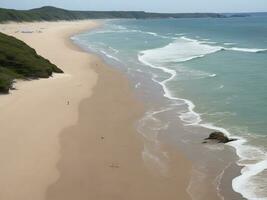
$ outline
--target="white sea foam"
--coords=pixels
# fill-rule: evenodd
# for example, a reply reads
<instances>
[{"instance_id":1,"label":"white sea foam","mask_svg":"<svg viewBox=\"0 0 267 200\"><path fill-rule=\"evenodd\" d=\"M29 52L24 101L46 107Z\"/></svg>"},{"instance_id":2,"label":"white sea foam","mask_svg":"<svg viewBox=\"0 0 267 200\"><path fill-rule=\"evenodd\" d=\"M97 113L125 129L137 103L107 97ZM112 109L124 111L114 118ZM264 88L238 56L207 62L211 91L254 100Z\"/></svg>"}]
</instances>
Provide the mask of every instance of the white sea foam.
<instances>
[{"instance_id":1,"label":"white sea foam","mask_svg":"<svg viewBox=\"0 0 267 200\"><path fill-rule=\"evenodd\" d=\"M237 44L235 43L224 43L222 44L229 46L227 45L231 46Z\"/></svg>"},{"instance_id":2,"label":"white sea foam","mask_svg":"<svg viewBox=\"0 0 267 200\"><path fill-rule=\"evenodd\" d=\"M109 54L103 50L101 50L99 51L107 57L117 61L120 62L120 60L114 56L113 56Z\"/></svg>"},{"instance_id":3,"label":"white sea foam","mask_svg":"<svg viewBox=\"0 0 267 200\"><path fill-rule=\"evenodd\" d=\"M135 88L139 88L141 85L141 83L139 81L136 85L135 83Z\"/></svg>"},{"instance_id":4,"label":"white sea foam","mask_svg":"<svg viewBox=\"0 0 267 200\"><path fill-rule=\"evenodd\" d=\"M210 74L209 77L216 77L218 75L216 74Z\"/></svg>"},{"instance_id":5,"label":"white sea foam","mask_svg":"<svg viewBox=\"0 0 267 200\"><path fill-rule=\"evenodd\" d=\"M160 148L156 148L155 150L155 146L153 147L150 146L146 144L144 145L144 149L142 153L142 157L144 161L148 166L149 167L153 166L153 167L157 166L159 171L160 171L162 175L167 175L168 171L168 156L166 152L162 152ZM160 152L160 156L159 154Z\"/></svg>"},{"instance_id":6,"label":"white sea foam","mask_svg":"<svg viewBox=\"0 0 267 200\"><path fill-rule=\"evenodd\" d=\"M178 36L184 36L186 34L184 33L179 33L174 35Z\"/></svg>"},{"instance_id":7,"label":"white sea foam","mask_svg":"<svg viewBox=\"0 0 267 200\"><path fill-rule=\"evenodd\" d=\"M149 35L160 38L167 39L176 39L176 37L167 36L156 33L155 32L147 31L132 29L127 28L122 26L115 25L111 25L109 29L102 30L98 30L93 32L85 33L88 34L100 34L117 33L137 33ZM179 36L183 35L184 34L179 34Z\"/></svg>"},{"instance_id":8,"label":"white sea foam","mask_svg":"<svg viewBox=\"0 0 267 200\"><path fill-rule=\"evenodd\" d=\"M219 196L221 200L224 200L225 199L223 195L221 194L221 190L220 185L221 187L221 181L225 172L233 163L229 163L229 164L225 166L225 167L221 172L215 179L214 184L216 187L217 193Z\"/></svg>"},{"instance_id":9,"label":"white sea foam","mask_svg":"<svg viewBox=\"0 0 267 200\"><path fill-rule=\"evenodd\" d=\"M194 69L192 69L188 67L181 65L177 66L174 66L175 69L178 75L176 78L178 80L188 80L201 79L209 77L213 78L215 77L214 74L209 73L207 72Z\"/></svg>"},{"instance_id":10,"label":"white sea foam","mask_svg":"<svg viewBox=\"0 0 267 200\"><path fill-rule=\"evenodd\" d=\"M218 49L218 51L221 50L238 51L242 52L255 53L266 52L267 50L267 49L252 48L248 48L232 47L228 47L230 48L226 47L219 46L213 45L215 46L210 46ZM215 44L218 42L211 42L213 41L208 42L204 41L205 42L201 41L200 41L188 38L183 36L183 37L180 38L182 39L193 42L201 44L207 44L205 45L211 44ZM233 45L236 43L224 43L224 45Z\"/></svg>"},{"instance_id":11,"label":"white sea foam","mask_svg":"<svg viewBox=\"0 0 267 200\"><path fill-rule=\"evenodd\" d=\"M136 32L144 34L146 34L161 38L168 39L172 38L172 37L161 35L157 33L153 32L144 31L138 30L128 30L131 32Z\"/></svg>"},{"instance_id":12,"label":"white sea foam","mask_svg":"<svg viewBox=\"0 0 267 200\"><path fill-rule=\"evenodd\" d=\"M267 50L267 49L258 49L254 48L256 49L252 48L243 48L234 47L230 48L224 48L225 50L238 51L242 52L255 53L266 52Z\"/></svg>"},{"instance_id":13,"label":"white sea foam","mask_svg":"<svg viewBox=\"0 0 267 200\"><path fill-rule=\"evenodd\" d=\"M114 52L116 54L120 53L118 52L120 51L112 47L107 47Z\"/></svg>"},{"instance_id":14,"label":"white sea foam","mask_svg":"<svg viewBox=\"0 0 267 200\"><path fill-rule=\"evenodd\" d=\"M172 49L170 48L175 48L175 43L179 43L181 46L182 40L191 42L193 43L188 44L187 48L190 48L190 51L187 50L189 49L185 49L185 52L190 52L192 55L190 56L184 55L187 59L179 58L180 62L183 62L197 58L200 58L207 54L212 53L214 53L221 50L238 51L242 52L255 53L266 52L267 50L267 49L250 48L230 47L216 46L217 42L211 41L208 40L210 39L203 39L201 40L193 39L183 36L186 34L182 33L176 34L176 36L181 36L180 38L167 36L158 34L158 33L133 29L129 29L125 27L118 25L114 25L116 26L112 26L110 30L101 30L90 33L98 34L111 33L137 33L146 34L165 39L172 39L177 41L173 43L171 43L167 46L164 48L169 48L170 51ZM200 44L201 46L203 51L212 51L208 53L202 52L204 53L199 55L195 55L194 49L199 50ZM229 46L229 45L233 45L236 43L224 43L224 45Z\"/></svg>"},{"instance_id":15,"label":"white sea foam","mask_svg":"<svg viewBox=\"0 0 267 200\"><path fill-rule=\"evenodd\" d=\"M168 156L167 152L163 152L161 148L160 142L158 140L158 136L160 131L168 128L169 124L164 122L157 118L157 115L168 111L172 109L173 108L161 108L157 110L150 110L146 112L143 118L139 120L137 131L146 139L145 142L144 149L142 153L143 160L144 160L146 164L153 164L153 166L158 166L158 167L162 174L163 174L167 173L168 169Z\"/></svg>"},{"instance_id":16,"label":"white sea foam","mask_svg":"<svg viewBox=\"0 0 267 200\"><path fill-rule=\"evenodd\" d=\"M249 145L247 144L247 140L244 138L235 136L236 139L238 139L237 141L229 143L228 145L234 147L236 150L236 152L240 159L237 163L239 166L243 167L241 171L241 175L237 177L232 181L232 185L234 190L239 193L245 198L249 200L266 200L267 198L266 196L261 197L257 195L257 188L262 188L261 183L257 183L253 182L253 178L254 178L262 172L267 169L267 155L265 151L255 146ZM190 124L196 126L204 127L208 129L215 130L222 132L229 137L232 135L224 128L215 126L216 125L206 123L202 123L201 117L200 120ZM265 187L267 186L262 186Z\"/></svg>"},{"instance_id":17,"label":"white sea foam","mask_svg":"<svg viewBox=\"0 0 267 200\"><path fill-rule=\"evenodd\" d=\"M177 62L185 62L196 58L200 58L203 57L208 54L214 53L218 51L222 50L222 47L213 46L205 44L201 44L199 41L191 39L185 37L181 37L176 40L168 45L164 47L160 48L143 51L141 52L142 54L142 60L159 66L163 64Z\"/></svg>"},{"instance_id":18,"label":"white sea foam","mask_svg":"<svg viewBox=\"0 0 267 200\"><path fill-rule=\"evenodd\" d=\"M226 50L242 51L252 53L267 51L264 49L232 48L226 48L215 46L210 46L189 38L181 37L180 39L164 47L160 48L143 51L139 54L139 61L148 66L161 70L171 76L162 81L157 81L162 87L164 91L164 96L169 99L183 101L189 107L187 112L180 113L180 119L184 122L186 126L198 126L213 130L221 131L230 137L230 132L221 127L218 127L212 124L204 123L203 122L200 115L194 111L195 106L191 101L173 96L171 91L168 88L166 84L175 78L177 74L176 70L166 67L168 63L175 62L182 62L190 60L194 58L206 56L205 55L217 52L223 49ZM236 137L238 140L228 144L236 149L236 152L240 159L237 164L242 167L241 175L235 178L232 183L233 189L244 197L250 200L266 200L267 196L260 196L257 192L259 185L252 180L262 172L267 169L267 155L265 151L255 146L249 145L247 139L240 137ZM216 77L216 74L211 74L210 77ZM222 89L224 86L220 86Z\"/></svg>"},{"instance_id":19,"label":"white sea foam","mask_svg":"<svg viewBox=\"0 0 267 200\"><path fill-rule=\"evenodd\" d=\"M200 43L205 44L217 44L217 42L207 41L200 41Z\"/></svg>"}]
</instances>

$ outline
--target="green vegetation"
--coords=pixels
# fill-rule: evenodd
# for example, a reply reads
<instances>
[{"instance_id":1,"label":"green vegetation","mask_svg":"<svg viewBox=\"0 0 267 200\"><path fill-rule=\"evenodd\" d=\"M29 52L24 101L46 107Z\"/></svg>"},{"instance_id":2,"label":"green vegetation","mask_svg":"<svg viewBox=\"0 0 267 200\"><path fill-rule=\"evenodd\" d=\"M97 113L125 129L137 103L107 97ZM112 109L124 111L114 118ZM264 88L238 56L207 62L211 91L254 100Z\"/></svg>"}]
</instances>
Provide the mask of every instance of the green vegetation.
<instances>
[{"instance_id":1,"label":"green vegetation","mask_svg":"<svg viewBox=\"0 0 267 200\"><path fill-rule=\"evenodd\" d=\"M90 19L125 18L145 19L152 18L194 18L207 17L218 18L225 17L224 15L215 13L150 13L139 11L71 11L53 7L48 6L44 7L30 10L24 10L26 11L21 10L3 9L0 8L0 22L11 21L15 21L19 22L24 21L46 21L67 20Z\"/></svg>"},{"instance_id":2,"label":"green vegetation","mask_svg":"<svg viewBox=\"0 0 267 200\"><path fill-rule=\"evenodd\" d=\"M51 76L53 72L62 73L63 71L47 60L37 54L35 50L30 47L23 42L13 37L0 33L0 93L8 93L12 86L14 79L28 79L47 78Z\"/></svg>"}]
</instances>

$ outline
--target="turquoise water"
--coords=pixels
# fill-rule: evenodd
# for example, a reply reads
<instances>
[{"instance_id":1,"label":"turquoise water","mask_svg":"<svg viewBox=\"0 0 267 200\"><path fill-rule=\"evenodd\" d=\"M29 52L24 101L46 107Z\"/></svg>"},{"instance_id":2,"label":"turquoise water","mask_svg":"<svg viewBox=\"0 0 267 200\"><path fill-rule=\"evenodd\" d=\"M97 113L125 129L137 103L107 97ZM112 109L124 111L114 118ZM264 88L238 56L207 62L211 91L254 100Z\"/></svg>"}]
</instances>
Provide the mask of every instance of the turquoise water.
<instances>
[{"instance_id":1,"label":"turquoise water","mask_svg":"<svg viewBox=\"0 0 267 200\"><path fill-rule=\"evenodd\" d=\"M110 62L118 66L133 77L145 76L161 87L162 95L171 100L185 103L188 107L187 111L180 112L178 117L182 120L185 125L200 126L221 130L232 136L238 137L239 141L232 143L240 159L237 164L244 167L241 175L233 180L233 189L248 199L267 199L267 157L266 153L267 147L267 26L267 16L253 17L216 19L187 19L143 20L125 20L109 21L100 29L80 35L74 39L84 47L104 56ZM135 88L146 87L144 82L136 82Z\"/></svg>"}]
</instances>

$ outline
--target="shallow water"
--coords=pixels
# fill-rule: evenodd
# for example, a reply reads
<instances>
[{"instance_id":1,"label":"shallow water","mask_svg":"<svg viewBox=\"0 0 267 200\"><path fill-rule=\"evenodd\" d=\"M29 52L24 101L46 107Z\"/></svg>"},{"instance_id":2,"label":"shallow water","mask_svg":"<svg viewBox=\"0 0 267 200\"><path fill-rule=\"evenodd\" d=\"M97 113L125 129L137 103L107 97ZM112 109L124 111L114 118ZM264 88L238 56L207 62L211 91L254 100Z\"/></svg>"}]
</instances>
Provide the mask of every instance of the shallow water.
<instances>
[{"instance_id":1,"label":"shallow water","mask_svg":"<svg viewBox=\"0 0 267 200\"><path fill-rule=\"evenodd\" d=\"M134 87L146 104L148 111L137 127L139 131L148 141L143 152L143 158L152 160L157 164L161 166L164 173L166 155L160 151L159 140L175 141L180 148L186 149L193 154L192 148L201 149L202 155L209 154L204 162L200 165L201 160L192 156L203 169L196 169L200 181L205 178L207 160L214 163L212 159L216 160L218 170L214 170L214 175L217 174L217 182L223 175L224 170L230 166L229 162L236 159L234 153L231 149L225 150L224 146L213 145L204 147L199 144L208 131L204 128L220 130L233 137L239 137L239 141L229 144L234 147L239 158L237 164L242 167L242 175L235 178L232 184L234 191L241 193L246 199L267 199L267 157L266 153L267 145L267 86L267 17L262 16L258 17L233 18L225 19L185 19L143 20L119 20L107 21L104 27L72 38L84 48L104 56L107 61L129 75ZM180 134L176 132L179 120L182 120L184 132ZM225 151L233 153L232 158L224 157ZM219 153L221 158L217 159ZM209 168L209 173L213 169Z\"/></svg>"}]
</instances>

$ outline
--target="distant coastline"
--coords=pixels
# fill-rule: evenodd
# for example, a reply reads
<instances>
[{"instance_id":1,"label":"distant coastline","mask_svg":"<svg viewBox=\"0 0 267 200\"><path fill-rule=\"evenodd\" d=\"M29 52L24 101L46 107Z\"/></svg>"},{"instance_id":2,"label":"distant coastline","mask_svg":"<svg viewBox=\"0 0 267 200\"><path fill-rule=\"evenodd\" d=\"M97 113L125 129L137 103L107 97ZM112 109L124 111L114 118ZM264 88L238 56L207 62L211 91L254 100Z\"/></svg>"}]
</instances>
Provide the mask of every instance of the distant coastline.
<instances>
[{"instance_id":1,"label":"distant coastline","mask_svg":"<svg viewBox=\"0 0 267 200\"><path fill-rule=\"evenodd\" d=\"M121 18L132 19L147 19L170 18L222 18L231 17L231 15L224 14L218 13L158 13L139 11L75 11L67 10L50 6L43 7L29 10L20 10L0 8L0 23L10 21L21 22L25 21L29 22L36 21L48 21L69 20L73 20L94 19L117 19ZM243 14L238 17L248 16L250 14L243 15Z\"/></svg>"}]
</instances>

